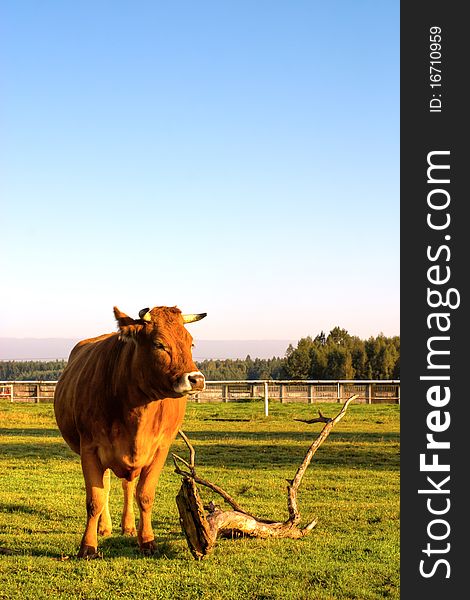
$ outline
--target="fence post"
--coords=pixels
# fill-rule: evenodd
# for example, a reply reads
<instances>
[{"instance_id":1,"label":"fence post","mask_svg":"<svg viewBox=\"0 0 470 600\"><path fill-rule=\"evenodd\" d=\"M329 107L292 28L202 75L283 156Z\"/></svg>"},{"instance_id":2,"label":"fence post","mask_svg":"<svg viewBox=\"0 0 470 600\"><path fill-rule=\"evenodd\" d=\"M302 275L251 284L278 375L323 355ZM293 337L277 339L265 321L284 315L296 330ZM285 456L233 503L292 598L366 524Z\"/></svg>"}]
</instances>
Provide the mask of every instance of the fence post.
<instances>
[{"instance_id":1,"label":"fence post","mask_svg":"<svg viewBox=\"0 0 470 600\"><path fill-rule=\"evenodd\" d=\"M366 389L367 390L366 395L366 402L367 404L371 404L372 400L372 384L370 383L368 383Z\"/></svg>"},{"instance_id":2,"label":"fence post","mask_svg":"<svg viewBox=\"0 0 470 600\"><path fill-rule=\"evenodd\" d=\"M229 396L229 387L226 383L223 387L223 400L224 402L228 402Z\"/></svg>"},{"instance_id":3,"label":"fence post","mask_svg":"<svg viewBox=\"0 0 470 600\"><path fill-rule=\"evenodd\" d=\"M14 382L12 382L10 386L10 402L13 403L14 401Z\"/></svg>"},{"instance_id":4,"label":"fence post","mask_svg":"<svg viewBox=\"0 0 470 600\"><path fill-rule=\"evenodd\" d=\"M39 403L40 392L41 384L39 381L36 385L36 394L35 403Z\"/></svg>"},{"instance_id":5,"label":"fence post","mask_svg":"<svg viewBox=\"0 0 470 600\"><path fill-rule=\"evenodd\" d=\"M312 404L313 402L313 394L314 386L311 384L309 384L308 389L308 404Z\"/></svg>"},{"instance_id":6,"label":"fence post","mask_svg":"<svg viewBox=\"0 0 470 600\"><path fill-rule=\"evenodd\" d=\"M337 385L337 402L340 403L341 401L341 385L338 380Z\"/></svg>"},{"instance_id":7,"label":"fence post","mask_svg":"<svg viewBox=\"0 0 470 600\"><path fill-rule=\"evenodd\" d=\"M269 407L268 388L268 381L264 382L264 400L265 416L268 416L269 414Z\"/></svg>"},{"instance_id":8,"label":"fence post","mask_svg":"<svg viewBox=\"0 0 470 600\"><path fill-rule=\"evenodd\" d=\"M279 387L280 387L279 395L280 401L280 403L284 403L284 385L281 383Z\"/></svg>"},{"instance_id":9,"label":"fence post","mask_svg":"<svg viewBox=\"0 0 470 600\"><path fill-rule=\"evenodd\" d=\"M397 402L400 406L400 385L398 385L397 388Z\"/></svg>"}]
</instances>

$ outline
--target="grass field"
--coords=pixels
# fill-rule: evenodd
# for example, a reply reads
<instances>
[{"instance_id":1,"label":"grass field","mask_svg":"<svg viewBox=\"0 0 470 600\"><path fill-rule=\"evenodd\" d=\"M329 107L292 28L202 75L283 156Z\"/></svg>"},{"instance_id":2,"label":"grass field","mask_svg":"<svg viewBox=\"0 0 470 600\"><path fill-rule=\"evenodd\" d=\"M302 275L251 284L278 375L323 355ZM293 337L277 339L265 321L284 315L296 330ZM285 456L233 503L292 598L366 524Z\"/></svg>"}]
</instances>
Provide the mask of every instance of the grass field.
<instances>
[{"instance_id":1,"label":"grass field","mask_svg":"<svg viewBox=\"0 0 470 600\"><path fill-rule=\"evenodd\" d=\"M299 490L299 505L304 523L316 516L319 523L309 536L300 540L261 540L253 539L219 540L214 553L204 561L197 562L191 557L179 525L175 498L180 482L169 461L161 475L153 519L159 549L153 557L140 556L135 539L120 535L121 488L117 479L113 477L110 504L114 529L113 535L99 541L103 559L88 561L74 559L85 524L84 488L79 459L64 443L55 425L52 404L27 405L0 403L0 598L115 599L120 598L183 599L303 599L307 600L399 598L399 407L394 405L352 405L315 456ZM194 443L199 474L223 486L247 510L260 516L282 520L287 519L286 478L291 478L322 424L306 425L293 419L315 417L317 406L328 416L336 415L338 405L270 405L270 417L264 417L261 402L189 405L183 429ZM173 449L183 456L185 452L183 441L176 441ZM203 500L215 499L214 494L206 489Z\"/></svg>"}]
</instances>

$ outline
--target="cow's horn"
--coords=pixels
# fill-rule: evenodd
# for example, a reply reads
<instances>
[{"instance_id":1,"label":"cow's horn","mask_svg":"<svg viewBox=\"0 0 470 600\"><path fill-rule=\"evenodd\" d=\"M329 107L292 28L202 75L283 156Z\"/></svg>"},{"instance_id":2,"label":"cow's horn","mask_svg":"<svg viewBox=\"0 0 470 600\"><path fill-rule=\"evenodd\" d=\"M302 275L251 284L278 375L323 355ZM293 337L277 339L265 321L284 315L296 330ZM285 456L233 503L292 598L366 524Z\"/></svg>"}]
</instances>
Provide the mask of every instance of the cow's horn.
<instances>
[{"instance_id":1,"label":"cow's horn","mask_svg":"<svg viewBox=\"0 0 470 600\"><path fill-rule=\"evenodd\" d=\"M147 321L151 321L150 308L145 308L139 311L139 316L142 320Z\"/></svg>"},{"instance_id":2,"label":"cow's horn","mask_svg":"<svg viewBox=\"0 0 470 600\"><path fill-rule=\"evenodd\" d=\"M201 313L199 314L187 314L183 315L182 314L184 323L190 323L201 320L202 319L207 316L207 313Z\"/></svg>"}]
</instances>

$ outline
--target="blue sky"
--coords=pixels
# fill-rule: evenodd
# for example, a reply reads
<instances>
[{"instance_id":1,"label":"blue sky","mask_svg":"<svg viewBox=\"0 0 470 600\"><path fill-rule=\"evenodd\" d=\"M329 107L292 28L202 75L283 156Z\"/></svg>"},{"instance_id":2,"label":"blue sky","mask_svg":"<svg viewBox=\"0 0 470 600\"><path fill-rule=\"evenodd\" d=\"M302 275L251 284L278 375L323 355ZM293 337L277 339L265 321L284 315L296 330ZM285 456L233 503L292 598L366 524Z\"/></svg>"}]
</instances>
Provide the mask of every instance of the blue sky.
<instances>
[{"instance_id":1,"label":"blue sky","mask_svg":"<svg viewBox=\"0 0 470 600\"><path fill-rule=\"evenodd\" d=\"M114 329L113 304L134 316L142 306L177 305L185 312L209 312L209 317L191 328L198 339L295 339L340 325L359 336L399 334L399 3L395 1L146 2L26 1L1 4L0 46L3 87L1 107L2 281L0 335L16 337L86 337Z\"/></svg>"}]
</instances>

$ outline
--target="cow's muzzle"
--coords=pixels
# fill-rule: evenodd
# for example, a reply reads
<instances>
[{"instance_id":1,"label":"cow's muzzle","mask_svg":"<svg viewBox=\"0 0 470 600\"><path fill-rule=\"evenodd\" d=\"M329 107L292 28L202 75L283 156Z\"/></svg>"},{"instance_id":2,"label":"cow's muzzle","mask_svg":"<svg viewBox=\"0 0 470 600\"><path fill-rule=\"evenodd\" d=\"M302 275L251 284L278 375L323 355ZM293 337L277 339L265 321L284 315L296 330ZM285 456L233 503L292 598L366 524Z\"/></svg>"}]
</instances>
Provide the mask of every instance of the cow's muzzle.
<instances>
[{"instance_id":1,"label":"cow's muzzle","mask_svg":"<svg viewBox=\"0 0 470 600\"><path fill-rule=\"evenodd\" d=\"M201 372L197 371L187 373L183 374L177 381L174 386L174 390L178 393L187 394L193 394L205 390L205 377Z\"/></svg>"}]
</instances>

